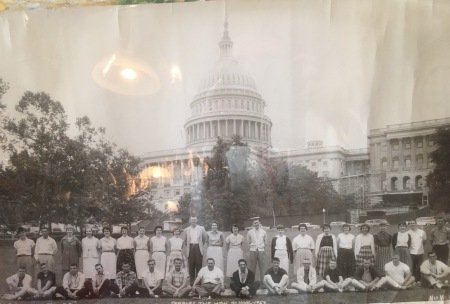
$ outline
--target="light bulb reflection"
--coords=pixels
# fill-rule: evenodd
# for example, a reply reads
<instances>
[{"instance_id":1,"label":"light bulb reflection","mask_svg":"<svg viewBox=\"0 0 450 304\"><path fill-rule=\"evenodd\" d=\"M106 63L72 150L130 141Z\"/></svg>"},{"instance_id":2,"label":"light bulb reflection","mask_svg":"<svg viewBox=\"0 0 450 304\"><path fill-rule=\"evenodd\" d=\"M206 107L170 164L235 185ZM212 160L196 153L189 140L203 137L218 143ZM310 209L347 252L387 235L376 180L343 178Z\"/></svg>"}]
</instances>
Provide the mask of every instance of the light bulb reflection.
<instances>
[{"instance_id":1,"label":"light bulb reflection","mask_svg":"<svg viewBox=\"0 0 450 304\"><path fill-rule=\"evenodd\" d=\"M130 80L134 80L135 79L137 75L135 71L132 69L128 68L121 71L121 76L126 79Z\"/></svg>"}]
</instances>

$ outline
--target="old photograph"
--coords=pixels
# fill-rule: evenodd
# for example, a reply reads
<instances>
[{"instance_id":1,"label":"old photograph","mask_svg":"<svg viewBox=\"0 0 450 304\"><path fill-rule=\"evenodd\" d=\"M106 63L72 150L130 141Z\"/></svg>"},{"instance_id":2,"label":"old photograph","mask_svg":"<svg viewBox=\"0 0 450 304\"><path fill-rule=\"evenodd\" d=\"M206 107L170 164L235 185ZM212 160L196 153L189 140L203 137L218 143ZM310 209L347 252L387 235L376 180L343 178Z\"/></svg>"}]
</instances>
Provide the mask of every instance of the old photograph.
<instances>
[{"instance_id":1,"label":"old photograph","mask_svg":"<svg viewBox=\"0 0 450 304\"><path fill-rule=\"evenodd\" d=\"M145 303L151 301L174 304L195 303L269 304L273 303L443 303L450 300L449 238L450 234L450 3L439 1L360 1L232 0L167 3L63 2L44 0L38 6L34 0L0 6L0 263L0 304L25 300L38 303Z\"/></svg>"}]
</instances>

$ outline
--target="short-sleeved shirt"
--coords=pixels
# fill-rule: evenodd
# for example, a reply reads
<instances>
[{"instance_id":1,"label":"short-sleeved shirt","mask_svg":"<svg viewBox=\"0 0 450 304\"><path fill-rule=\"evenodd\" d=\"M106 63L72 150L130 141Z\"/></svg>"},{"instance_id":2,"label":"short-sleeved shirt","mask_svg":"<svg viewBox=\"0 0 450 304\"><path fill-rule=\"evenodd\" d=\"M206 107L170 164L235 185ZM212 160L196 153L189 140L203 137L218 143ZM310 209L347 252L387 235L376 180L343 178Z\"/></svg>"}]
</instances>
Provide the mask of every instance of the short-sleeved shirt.
<instances>
[{"instance_id":1,"label":"short-sleeved shirt","mask_svg":"<svg viewBox=\"0 0 450 304\"><path fill-rule=\"evenodd\" d=\"M416 229L415 231L411 229L407 232L410 234L411 238L411 245L409 249L411 254L419 255L424 253L423 242L427 240L427 237L425 232L421 229Z\"/></svg>"},{"instance_id":2,"label":"short-sleeved shirt","mask_svg":"<svg viewBox=\"0 0 450 304\"><path fill-rule=\"evenodd\" d=\"M52 287L56 285L56 274L50 271L46 274L48 275L46 277L43 272L39 272L37 276L37 280L41 280L41 288L42 288L49 282L47 281L51 281L53 283L49 286Z\"/></svg>"},{"instance_id":3,"label":"short-sleeved shirt","mask_svg":"<svg viewBox=\"0 0 450 304\"><path fill-rule=\"evenodd\" d=\"M287 275L287 271L282 268L279 268L277 272L278 273L275 273L273 268L269 268L265 273L265 275L270 275L274 283L280 283L281 279L282 279L283 275Z\"/></svg>"},{"instance_id":4,"label":"short-sleeved shirt","mask_svg":"<svg viewBox=\"0 0 450 304\"><path fill-rule=\"evenodd\" d=\"M209 270L207 266L206 266L202 268L201 269L198 274L198 277L202 278L203 282L204 283L208 283L219 284L222 277L223 278L224 276L222 271L220 268L216 267L211 271Z\"/></svg>"},{"instance_id":5,"label":"short-sleeved shirt","mask_svg":"<svg viewBox=\"0 0 450 304\"><path fill-rule=\"evenodd\" d=\"M32 249L35 245L35 243L33 240L26 238L25 239L25 240L20 239L15 242L14 245L15 248L18 256L26 255L27 256L31 256L32 254Z\"/></svg>"},{"instance_id":6,"label":"short-sleeved shirt","mask_svg":"<svg viewBox=\"0 0 450 304\"><path fill-rule=\"evenodd\" d=\"M439 229L439 227L435 227L431 230L430 235L430 237L432 241L432 245L444 245L449 243L450 237L450 228L443 226L442 229Z\"/></svg>"},{"instance_id":7,"label":"short-sleeved shirt","mask_svg":"<svg viewBox=\"0 0 450 304\"><path fill-rule=\"evenodd\" d=\"M147 284L152 287L156 286L159 280L163 280L164 278L163 274L159 271L155 269L154 270L153 272L150 272L148 268L147 270L144 271L142 275L143 279L146 280Z\"/></svg>"},{"instance_id":8,"label":"short-sleeved shirt","mask_svg":"<svg viewBox=\"0 0 450 304\"><path fill-rule=\"evenodd\" d=\"M189 278L189 276L186 270L182 268L181 268L179 272L178 272L174 269L173 269L169 272L166 275L166 281L171 283L173 286L177 287L177 288L181 286L184 280L185 279Z\"/></svg>"},{"instance_id":9,"label":"short-sleeved shirt","mask_svg":"<svg viewBox=\"0 0 450 304\"><path fill-rule=\"evenodd\" d=\"M342 276L341 270L336 267L335 269L327 268L324 273L325 278L327 275L329 276L331 281L335 283L339 282L339 277Z\"/></svg>"},{"instance_id":10,"label":"short-sleeved shirt","mask_svg":"<svg viewBox=\"0 0 450 304\"><path fill-rule=\"evenodd\" d=\"M399 265L395 266L392 261L385 265L385 269L386 275L387 275L394 279L397 283L402 284L403 284L406 274L410 272L410 270L409 266L399 261Z\"/></svg>"}]
</instances>

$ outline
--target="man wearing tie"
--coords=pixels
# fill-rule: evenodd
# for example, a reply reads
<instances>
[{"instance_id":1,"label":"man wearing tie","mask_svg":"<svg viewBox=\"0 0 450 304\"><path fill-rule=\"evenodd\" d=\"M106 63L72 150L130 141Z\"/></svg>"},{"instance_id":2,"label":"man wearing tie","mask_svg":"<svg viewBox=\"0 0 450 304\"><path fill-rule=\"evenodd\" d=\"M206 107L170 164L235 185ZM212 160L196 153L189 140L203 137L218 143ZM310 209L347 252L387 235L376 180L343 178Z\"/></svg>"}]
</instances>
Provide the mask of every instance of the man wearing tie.
<instances>
[{"instance_id":1,"label":"man wearing tie","mask_svg":"<svg viewBox=\"0 0 450 304\"><path fill-rule=\"evenodd\" d=\"M251 299L256 293L260 286L260 282L258 281L255 282L255 276L253 272L247 268L247 262L243 259L238 260L239 269L233 273L232 280L230 284L230 288L234 291L237 297L242 298Z\"/></svg>"},{"instance_id":2,"label":"man wearing tie","mask_svg":"<svg viewBox=\"0 0 450 304\"><path fill-rule=\"evenodd\" d=\"M184 230L184 241L186 245L189 269L189 274L191 285L192 285L198 273L202 267L203 254L204 250L203 248L206 240L206 232L204 227L197 225L197 217L190 217L190 226Z\"/></svg>"},{"instance_id":3,"label":"man wearing tie","mask_svg":"<svg viewBox=\"0 0 450 304\"><path fill-rule=\"evenodd\" d=\"M256 265L258 262L260 279L262 283L264 276L264 269L265 247L267 235L265 231L261 227L259 217L255 217L257 218L253 218L253 228L248 231L247 237L247 241L249 245L250 250L249 263L248 268L256 275Z\"/></svg>"}]
</instances>

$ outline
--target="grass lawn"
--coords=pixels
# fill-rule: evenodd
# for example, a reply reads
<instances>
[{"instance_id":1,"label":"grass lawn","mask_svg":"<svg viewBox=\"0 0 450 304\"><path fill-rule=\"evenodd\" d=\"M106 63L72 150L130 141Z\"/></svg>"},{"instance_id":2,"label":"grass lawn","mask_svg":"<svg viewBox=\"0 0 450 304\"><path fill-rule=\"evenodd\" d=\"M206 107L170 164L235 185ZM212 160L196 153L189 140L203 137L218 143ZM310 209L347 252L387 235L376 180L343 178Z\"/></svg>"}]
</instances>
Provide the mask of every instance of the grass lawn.
<instances>
[{"instance_id":1,"label":"grass lawn","mask_svg":"<svg viewBox=\"0 0 450 304\"><path fill-rule=\"evenodd\" d=\"M263 295L256 297L250 301L240 301L233 297L224 297L220 299L212 300L196 300L186 299L176 300L165 298L155 300L160 303L181 304L187 303L208 304L218 304L222 303L241 304L261 304L282 302L287 303L352 303L356 304L363 303L382 303L405 302L414 302L423 303L433 298L438 303L443 303L444 300L450 301L450 292L442 290L418 289L397 292L391 291L385 291L370 293L322 293L310 295L296 294L292 294L286 297L271 297ZM14 247L10 246L0 246L0 270L0 296L7 292L7 287L5 282L5 278L16 272ZM64 301L53 301L56 303L113 303L148 303L149 299L114 299L109 298L100 300ZM292 240L299 232L295 229L287 229L286 233ZM309 230L308 233L315 239L318 234L322 232L321 230ZM398 230L395 225L388 227L387 231L392 234ZM296 277L293 273L292 265L291 264L290 275L290 282L296 281ZM275 231L268 231L268 244L276 233ZM61 269L61 263L59 253L56 260L57 269ZM270 254L267 250L266 259L266 266L270 266ZM60 284L62 279L62 274L57 271L58 284ZM336 235L340 233L340 229L333 228L332 233ZM423 227L428 236L432 227ZM359 228L353 228L352 233L359 234ZM248 245L244 244L243 252L248 252ZM430 246L428 242L424 252L430 251ZM32 301L39 303L53 303L50 301ZM374 227L370 233L377 233L378 229ZM229 287L229 279L227 278L225 282L227 287ZM0 303L9 303L9 301L0 300ZM245 237L246 231L240 231ZM244 254L244 258L248 258L248 254ZM23 303L30 303L29 300ZM225 232L226 236L230 232ZM255 277L259 278L258 273ZM224 250L224 258L226 254Z\"/></svg>"}]
</instances>

